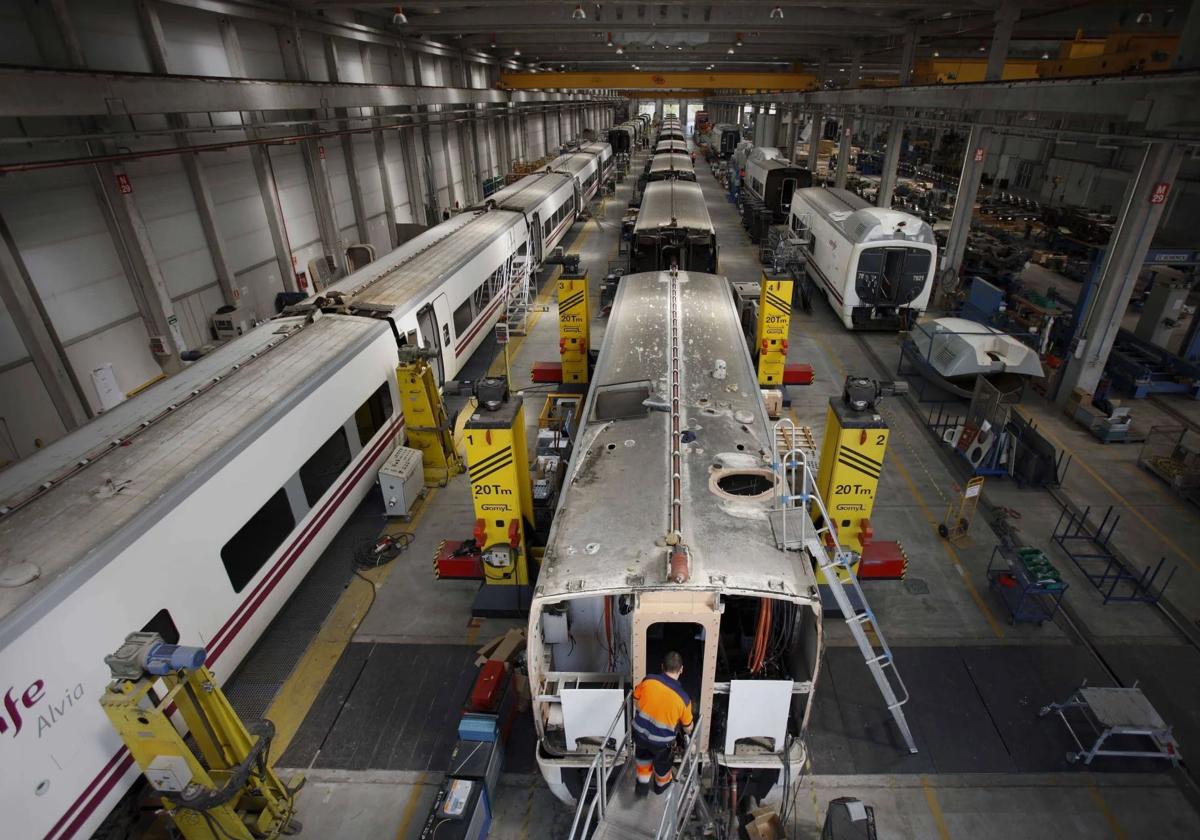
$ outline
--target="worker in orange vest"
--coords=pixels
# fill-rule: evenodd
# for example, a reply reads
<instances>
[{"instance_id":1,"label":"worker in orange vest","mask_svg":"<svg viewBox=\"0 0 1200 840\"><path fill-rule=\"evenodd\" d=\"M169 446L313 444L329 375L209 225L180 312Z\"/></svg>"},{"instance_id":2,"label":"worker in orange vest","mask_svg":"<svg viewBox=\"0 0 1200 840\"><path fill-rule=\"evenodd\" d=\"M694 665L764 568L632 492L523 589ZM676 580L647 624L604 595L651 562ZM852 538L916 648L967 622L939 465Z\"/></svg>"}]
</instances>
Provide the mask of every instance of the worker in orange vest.
<instances>
[{"instance_id":1,"label":"worker in orange vest","mask_svg":"<svg viewBox=\"0 0 1200 840\"><path fill-rule=\"evenodd\" d=\"M639 797L648 795L653 774L653 788L656 794L662 794L672 781L673 747L679 728L690 736L694 722L691 700L679 681L683 671L683 661L679 652L671 651L663 658L661 674L647 675L634 690L635 714L632 728L634 737L637 778L636 793Z\"/></svg>"}]
</instances>

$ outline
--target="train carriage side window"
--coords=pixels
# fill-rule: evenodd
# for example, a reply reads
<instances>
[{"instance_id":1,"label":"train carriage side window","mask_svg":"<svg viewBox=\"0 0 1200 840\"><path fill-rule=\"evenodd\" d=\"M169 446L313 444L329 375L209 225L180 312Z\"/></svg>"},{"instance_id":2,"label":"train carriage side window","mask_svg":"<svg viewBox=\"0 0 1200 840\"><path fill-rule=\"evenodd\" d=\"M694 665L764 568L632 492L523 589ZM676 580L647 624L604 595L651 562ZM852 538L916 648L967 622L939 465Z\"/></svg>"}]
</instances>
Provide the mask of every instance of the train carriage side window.
<instances>
[{"instance_id":1,"label":"train carriage side window","mask_svg":"<svg viewBox=\"0 0 1200 840\"><path fill-rule=\"evenodd\" d=\"M157 633L168 644L178 644L180 637L179 631L169 611L165 608L158 611L142 628L140 632L150 632Z\"/></svg>"},{"instance_id":2,"label":"train carriage side window","mask_svg":"<svg viewBox=\"0 0 1200 840\"><path fill-rule=\"evenodd\" d=\"M222 561L234 591L241 592L295 528L295 518L285 489L281 488L273 494L261 508L225 543L220 552Z\"/></svg>"},{"instance_id":3,"label":"train carriage side window","mask_svg":"<svg viewBox=\"0 0 1200 840\"><path fill-rule=\"evenodd\" d=\"M393 406L389 384L385 382L355 411L355 418L361 445L365 446L385 424L388 419L392 416Z\"/></svg>"},{"instance_id":4,"label":"train carriage side window","mask_svg":"<svg viewBox=\"0 0 1200 840\"><path fill-rule=\"evenodd\" d=\"M544 239L549 240L551 233L553 229L553 225L552 220L548 220L545 224Z\"/></svg>"},{"instance_id":5,"label":"train carriage side window","mask_svg":"<svg viewBox=\"0 0 1200 840\"><path fill-rule=\"evenodd\" d=\"M455 309L453 318L456 335L462 336L469 328L474 319L470 297Z\"/></svg>"},{"instance_id":6,"label":"train carriage side window","mask_svg":"<svg viewBox=\"0 0 1200 840\"><path fill-rule=\"evenodd\" d=\"M350 463L351 454L344 427L339 427L330 437L300 468L299 474L304 493L309 505L314 506Z\"/></svg>"}]
</instances>

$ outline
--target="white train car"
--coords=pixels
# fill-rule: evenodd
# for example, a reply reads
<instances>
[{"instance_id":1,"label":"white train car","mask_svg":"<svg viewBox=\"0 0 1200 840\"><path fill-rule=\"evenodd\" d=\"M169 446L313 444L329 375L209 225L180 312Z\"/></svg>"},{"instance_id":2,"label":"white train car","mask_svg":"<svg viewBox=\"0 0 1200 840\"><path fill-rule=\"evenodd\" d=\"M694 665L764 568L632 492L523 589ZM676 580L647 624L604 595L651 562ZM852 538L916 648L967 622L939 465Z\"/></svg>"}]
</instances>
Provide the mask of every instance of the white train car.
<instances>
[{"instance_id":1,"label":"white train car","mask_svg":"<svg viewBox=\"0 0 1200 840\"><path fill-rule=\"evenodd\" d=\"M716 124L711 131L712 146L719 159L729 159L733 154L741 140L741 131L739 127L731 124Z\"/></svg>"},{"instance_id":2,"label":"white train car","mask_svg":"<svg viewBox=\"0 0 1200 840\"><path fill-rule=\"evenodd\" d=\"M824 290L830 305L848 329L907 329L928 306L936 268L936 244L931 226L919 218L899 211L874 207L850 191L822 188L807 188L794 191L789 219L790 228L807 242L807 270L811 279Z\"/></svg>"},{"instance_id":3,"label":"white train car","mask_svg":"<svg viewBox=\"0 0 1200 840\"><path fill-rule=\"evenodd\" d=\"M435 367L439 383L454 377L499 320L513 288L521 282L522 274L535 270L530 227L523 212L495 209L467 211L423 233L396 250L330 286L301 306L394 320L404 342L438 349ZM542 221L544 241L556 241L576 217L569 204L560 205L554 216Z\"/></svg>"},{"instance_id":4,"label":"white train car","mask_svg":"<svg viewBox=\"0 0 1200 840\"><path fill-rule=\"evenodd\" d=\"M607 135L608 142L615 154L630 155L638 146L634 126L628 123L624 123L609 128Z\"/></svg>"},{"instance_id":5,"label":"white train car","mask_svg":"<svg viewBox=\"0 0 1200 840\"><path fill-rule=\"evenodd\" d=\"M631 239L629 258L630 273L664 270L674 266L684 270L710 272L717 271L719 250L714 229L700 185L694 181L670 179L646 183Z\"/></svg>"},{"instance_id":6,"label":"white train car","mask_svg":"<svg viewBox=\"0 0 1200 840\"><path fill-rule=\"evenodd\" d=\"M812 176L808 169L789 162L774 148L753 148L746 160L744 182L746 190L764 204L771 212L775 221L782 223L788 219L793 195L797 189L812 187Z\"/></svg>"},{"instance_id":7,"label":"white train car","mask_svg":"<svg viewBox=\"0 0 1200 840\"><path fill-rule=\"evenodd\" d=\"M524 215L533 249L533 268L539 266L544 258L557 246L577 216L577 211L574 179L567 174L554 172L539 172L524 177L494 194L476 209L495 208L518 212Z\"/></svg>"},{"instance_id":8,"label":"white train car","mask_svg":"<svg viewBox=\"0 0 1200 840\"><path fill-rule=\"evenodd\" d=\"M604 142L591 142L580 145L580 151L598 156L600 167L600 184L606 183L613 178L615 166L615 159L611 145Z\"/></svg>"},{"instance_id":9,"label":"white train car","mask_svg":"<svg viewBox=\"0 0 1200 840\"><path fill-rule=\"evenodd\" d=\"M632 274L622 278L601 348L540 571L527 629L527 657L540 771L554 794L568 804L580 798L587 772L631 688L658 668L666 651L677 650L686 663L682 681L696 707L698 747L714 757L717 789L746 786L778 795L784 766L797 773L807 754L804 740L823 650L822 611L811 563L802 555L777 549L767 512L775 502L774 436L726 277L683 271Z\"/></svg>"},{"instance_id":10,"label":"white train car","mask_svg":"<svg viewBox=\"0 0 1200 840\"><path fill-rule=\"evenodd\" d=\"M0 790L6 838L89 838L141 773L98 703L110 677L104 661L132 630L155 630L169 640L206 647L209 666L224 683L366 493L402 430L395 376L397 345L390 327L381 321L315 313L315 319L287 316L255 329L0 474L0 673L4 674Z\"/></svg>"},{"instance_id":11,"label":"white train car","mask_svg":"<svg viewBox=\"0 0 1200 840\"><path fill-rule=\"evenodd\" d=\"M580 151L562 155L553 160L548 166L548 170L569 175L575 181L578 206L582 207L591 201L597 193L601 184L601 162L598 155L587 152Z\"/></svg>"}]
</instances>

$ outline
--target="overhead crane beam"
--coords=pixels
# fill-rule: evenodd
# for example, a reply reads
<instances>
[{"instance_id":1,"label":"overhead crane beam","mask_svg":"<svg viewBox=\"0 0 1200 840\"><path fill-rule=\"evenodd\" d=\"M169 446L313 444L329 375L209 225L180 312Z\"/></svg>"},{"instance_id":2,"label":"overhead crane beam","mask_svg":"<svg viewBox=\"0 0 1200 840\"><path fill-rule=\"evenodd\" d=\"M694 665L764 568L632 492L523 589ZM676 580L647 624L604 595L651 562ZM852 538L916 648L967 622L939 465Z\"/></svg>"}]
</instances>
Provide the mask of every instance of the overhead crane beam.
<instances>
[{"instance_id":1,"label":"overhead crane beam","mask_svg":"<svg viewBox=\"0 0 1200 840\"><path fill-rule=\"evenodd\" d=\"M810 73L761 73L674 71L652 72L623 71L609 72L580 72L553 73L504 73L500 76L499 87L512 90L548 89L567 90L604 90L611 89L672 91L676 89L685 90L782 91L789 92L817 90L817 76Z\"/></svg>"}]
</instances>

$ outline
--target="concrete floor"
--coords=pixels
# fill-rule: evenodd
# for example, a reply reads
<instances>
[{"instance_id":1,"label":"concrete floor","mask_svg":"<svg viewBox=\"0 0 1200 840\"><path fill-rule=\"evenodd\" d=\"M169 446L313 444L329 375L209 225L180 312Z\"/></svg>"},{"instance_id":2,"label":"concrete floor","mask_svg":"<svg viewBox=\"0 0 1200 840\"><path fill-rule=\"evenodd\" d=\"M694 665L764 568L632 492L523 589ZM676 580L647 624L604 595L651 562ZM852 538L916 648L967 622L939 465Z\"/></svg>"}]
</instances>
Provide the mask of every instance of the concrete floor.
<instances>
[{"instance_id":1,"label":"concrete floor","mask_svg":"<svg viewBox=\"0 0 1200 840\"><path fill-rule=\"evenodd\" d=\"M815 748L789 838L817 837L827 802L839 796L855 795L874 807L880 838L1137 837L1200 837L1200 816L1188 785L1166 772L1127 773L1062 769L1044 773L897 773L885 775L837 775ZM980 521L961 548L948 545L935 534L959 476L911 409L895 398L882 408L893 432L873 519L878 539L900 539L911 561L906 582L870 582L867 592L904 673L906 647L1027 646L1080 653L1073 628L1066 623L1010 626L998 601L987 591L984 571L997 537ZM1181 716L1176 725L1200 731L1200 672L1194 648L1186 647L1152 608L1141 605L1102 605L1098 595L1048 540L1058 508L1046 492L1018 490L1005 480L994 480L985 489L990 501L1019 510L1021 536L1047 550L1071 585L1068 595L1072 619L1103 648L1123 684L1142 678L1155 703ZM1180 568L1168 594L1191 619L1200 614L1200 552L1195 543L1197 513L1136 466L1137 446L1102 445L1032 396L1026 406L1044 430L1075 455L1063 491L1079 505L1121 505L1124 516L1114 541L1142 564L1165 556ZM351 640L393 644L475 644L521 622L469 620L475 583L435 581L429 567L439 539L469 534L472 517L465 476L432 493L412 527L415 542L380 586L375 602ZM298 803L307 838L417 838L440 777L435 773L373 770L351 771L305 769L310 780ZM793 391L793 416L821 435L828 398L839 394L846 373L884 376L820 298L809 315L798 314L792 322L790 358L816 368L815 384ZM536 772L504 774L491 837L564 837L572 813L550 796ZM579 251L592 279L592 299L616 251L621 217L636 178L631 174L612 199L594 204L595 220L576 225L564 241L569 251ZM733 279L758 279L757 249L748 242L735 212L702 162L696 167L721 244L721 273ZM531 361L557 358L556 312L550 304L523 340L510 346L514 385L526 385ZM870 335L867 343L893 372L899 349L895 335ZM825 635L830 647L850 644L844 624L828 619ZM540 403L531 392L527 418L535 420ZM1029 697L1031 709L1062 697ZM593 346L598 346L602 321L593 330Z\"/></svg>"}]
</instances>

